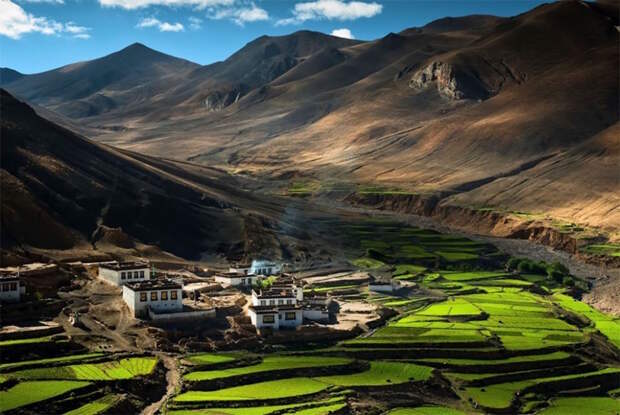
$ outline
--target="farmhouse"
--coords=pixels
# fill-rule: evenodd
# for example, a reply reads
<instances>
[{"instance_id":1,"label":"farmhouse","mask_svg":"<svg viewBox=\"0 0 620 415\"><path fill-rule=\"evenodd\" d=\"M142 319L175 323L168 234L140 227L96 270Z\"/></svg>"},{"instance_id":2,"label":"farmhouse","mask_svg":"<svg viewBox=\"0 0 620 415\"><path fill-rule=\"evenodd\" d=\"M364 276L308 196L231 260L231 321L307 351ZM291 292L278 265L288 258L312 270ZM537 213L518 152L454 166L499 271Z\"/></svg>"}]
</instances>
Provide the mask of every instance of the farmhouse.
<instances>
[{"instance_id":1,"label":"farmhouse","mask_svg":"<svg viewBox=\"0 0 620 415\"><path fill-rule=\"evenodd\" d=\"M232 286L251 286L255 284L260 277L258 275L239 273L241 272L227 272L229 273L216 274L215 281L227 287Z\"/></svg>"},{"instance_id":2,"label":"farmhouse","mask_svg":"<svg viewBox=\"0 0 620 415\"><path fill-rule=\"evenodd\" d=\"M267 276L274 275L279 275L282 271L282 264L267 260L253 260L248 273L251 274Z\"/></svg>"},{"instance_id":3,"label":"farmhouse","mask_svg":"<svg viewBox=\"0 0 620 415\"><path fill-rule=\"evenodd\" d=\"M103 263L99 265L98 276L106 281L115 285L120 286L130 283L149 280L151 276L148 262L138 261L140 262L123 262Z\"/></svg>"},{"instance_id":4,"label":"farmhouse","mask_svg":"<svg viewBox=\"0 0 620 415\"><path fill-rule=\"evenodd\" d=\"M400 284L398 280L392 279L388 281L378 280L370 282L368 287L370 291L385 293L391 293L398 290L400 288Z\"/></svg>"},{"instance_id":5,"label":"farmhouse","mask_svg":"<svg viewBox=\"0 0 620 415\"><path fill-rule=\"evenodd\" d=\"M268 290L252 290L252 304L248 310L252 323L258 329L268 327L273 329L298 327L302 324L304 319L319 321L328 321L330 316L328 307L331 301L323 296L317 296L308 301L304 300L303 289L295 284L293 278L287 275L275 281Z\"/></svg>"},{"instance_id":6,"label":"farmhouse","mask_svg":"<svg viewBox=\"0 0 620 415\"><path fill-rule=\"evenodd\" d=\"M183 310L182 295L182 286L175 281L167 280L152 280L130 283L126 283L123 287L123 299L135 317L145 317L149 314L149 310L168 312L178 312Z\"/></svg>"},{"instance_id":7,"label":"farmhouse","mask_svg":"<svg viewBox=\"0 0 620 415\"><path fill-rule=\"evenodd\" d=\"M8 303L13 302L19 302L23 294L25 294L25 286L20 281L20 277L15 274L13 275L0 275L0 301Z\"/></svg>"}]
</instances>

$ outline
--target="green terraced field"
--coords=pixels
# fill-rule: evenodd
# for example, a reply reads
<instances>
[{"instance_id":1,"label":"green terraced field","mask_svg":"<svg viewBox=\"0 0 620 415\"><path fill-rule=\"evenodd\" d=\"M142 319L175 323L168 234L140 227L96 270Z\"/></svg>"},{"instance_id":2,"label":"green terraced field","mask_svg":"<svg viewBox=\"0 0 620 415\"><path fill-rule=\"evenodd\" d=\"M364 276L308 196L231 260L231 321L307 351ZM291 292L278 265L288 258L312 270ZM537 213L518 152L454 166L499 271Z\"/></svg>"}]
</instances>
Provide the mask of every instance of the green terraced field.
<instances>
[{"instance_id":1,"label":"green terraced field","mask_svg":"<svg viewBox=\"0 0 620 415\"><path fill-rule=\"evenodd\" d=\"M419 406L421 407L407 408L398 408L390 411L387 415L466 415L466 413L452 408L439 406Z\"/></svg>"},{"instance_id":2,"label":"green terraced field","mask_svg":"<svg viewBox=\"0 0 620 415\"><path fill-rule=\"evenodd\" d=\"M29 381L27 382L21 382L7 390L0 391L0 412L4 412L13 409L22 407L31 404L46 400L89 385L89 382L73 381Z\"/></svg>"},{"instance_id":3,"label":"green terraced field","mask_svg":"<svg viewBox=\"0 0 620 415\"><path fill-rule=\"evenodd\" d=\"M281 405L272 405L248 407L249 406L230 408L213 408L194 410L168 410L165 414L172 415L267 415L275 412L286 411L290 414L293 410L295 414L299 414L300 408L305 408L317 405L320 407L312 409L322 409L338 405L343 405L343 398L339 396L330 399L313 402L313 401L301 403Z\"/></svg>"},{"instance_id":4,"label":"green terraced field","mask_svg":"<svg viewBox=\"0 0 620 415\"><path fill-rule=\"evenodd\" d=\"M560 398L554 399L549 407L539 412L540 415L563 415L573 413L577 414L600 415L617 415L620 411L620 400L606 397L581 397L577 398Z\"/></svg>"},{"instance_id":5,"label":"green terraced field","mask_svg":"<svg viewBox=\"0 0 620 415\"><path fill-rule=\"evenodd\" d=\"M231 362L239 358L235 355L224 354L208 353L201 353L203 354L198 354L186 356L184 359L196 365L206 365L222 363Z\"/></svg>"},{"instance_id":6,"label":"green terraced field","mask_svg":"<svg viewBox=\"0 0 620 415\"><path fill-rule=\"evenodd\" d=\"M114 394L110 394L103 397L92 402L86 404L80 407L65 413L64 415L96 415L102 413L106 411L120 400L119 396Z\"/></svg>"},{"instance_id":7,"label":"green terraced field","mask_svg":"<svg viewBox=\"0 0 620 415\"><path fill-rule=\"evenodd\" d=\"M32 369L13 372L9 372L5 376L12 378L29 380L44 379L90 380L110 380L130 379L137 376L147 375L151 373L157 363L157 359L153 357L147 357L145 358L128 358L115 361L91 364L84 364Z\"/></svg>"},{"instance_id":8,"label":"green terraced field","mask_svg":"<svg viewBox=\"0 0 620 415\"><path fill-rule=\"evenodd\" d=\"M426 380L432 375L432 368L427 367L414 364L408 364L400 362L389 362L373 361L369 370L358 374L329 376L315 378L318 380L327 384L347 387L364 386L376 386Z\"/></svg>"},{"instance_id":9,"label":"green terraced field","mask_svg":"<svg viewBox=\"0 0 620 415\"><path fill-rule=\"evenodd\" d=\"M52 341L52 336L46 336L44 337L30 338L20 339L6 340L0 341L0 347L6 346L10 346L24 344L39 343L48 342Z\"/></svg>"},{"instance_id":10,"label":"green terraced field","mask_svg":"<svg viewBox=\"0 0 620 415\"><path fill-rule=\"evenodd\" d=\"M196 381L216 379L255 373L281 370L331 366L346 365L353 361L347 358L306 356L272 356L265 357L261 363L250 366L239 367L221 370L192 372L184 376L184 379L190 381Z\"/></svg>"},{"instance_id":11,"label":"green terraced field","mask_svg":"<svg viewBox=\"0 0 620 415\"><path fill-rule=\"evenodd\" d=\"M104 353L89 353L87 354L82 354L69 356L50 358L17 362L13 363L8 363L0 364L0 372L14 369L19 368L24 366L37 365L44 365L50 363L65 363L75 361L79 361L93 358L102 357Z\"/></svg>"},{"instance_id":12,"label":"green terraced field","mask_svg":"<svg viewBox=\"0 0 620 415\"><path fill-rule=\"evenodd\" d=\"M283 398L313 394L327 389L329 385L323 382L311 378L301 377L287 379L262 382L254 384L245 385L222 389L214 391L189 391L181 394L174 398L174 402L225 401L259 400Z\"/></svg>"}]
</instances>

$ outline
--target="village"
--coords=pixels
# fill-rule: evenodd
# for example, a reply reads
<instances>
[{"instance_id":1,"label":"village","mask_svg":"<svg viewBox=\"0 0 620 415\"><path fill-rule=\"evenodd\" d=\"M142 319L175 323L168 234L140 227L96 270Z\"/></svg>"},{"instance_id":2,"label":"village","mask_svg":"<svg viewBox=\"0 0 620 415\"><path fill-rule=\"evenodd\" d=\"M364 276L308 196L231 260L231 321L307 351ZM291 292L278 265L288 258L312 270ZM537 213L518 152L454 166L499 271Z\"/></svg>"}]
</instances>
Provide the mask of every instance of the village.
<instances>
[{"instance_id":1,"label":"village","mask_svg":"<svg viewBox=\"0 0 620 415\"><path fill-rule=\"evenodd\" d=\"M121 332L120 322L126 316L136 322L126 327L152 326L158 328L160 334L179 333L200 338L200 333L217 338L216 329L230 333L232 327L244 333L235 337L252 336L247 327L252 327L255 338L274 336L284 342L300 336L306 339L341 339L359 334L361 330L376 326L384 320L381 310L354 295L335 298L326 287L350 283L367 285L370 292L391 293L402 288L398 280L386 280L352 269L333 273L328 266L310 271L293 272L289 264L258 258L246 264L232 264L226 269L214 270L187 265L175 268L159 269L156 263L143 259L138 260L63 264L61 270L57 264L33 264L3 271L0 284L3 318L2 338L20 338L20 333L40 329L42 335L64 327L66 332L77 337L99 333L107 326L109 332ZM56 281L56 286L41 288L38 282L54 280L50 275L66 275L66 281ZM88 278L71 279L70 272L77 272ZM104 299L101 303L86 301L88 297ZM119 344L100 347L122 348ZM114 311L119 317L110 317Z\"/></svg>"}]
</instances>

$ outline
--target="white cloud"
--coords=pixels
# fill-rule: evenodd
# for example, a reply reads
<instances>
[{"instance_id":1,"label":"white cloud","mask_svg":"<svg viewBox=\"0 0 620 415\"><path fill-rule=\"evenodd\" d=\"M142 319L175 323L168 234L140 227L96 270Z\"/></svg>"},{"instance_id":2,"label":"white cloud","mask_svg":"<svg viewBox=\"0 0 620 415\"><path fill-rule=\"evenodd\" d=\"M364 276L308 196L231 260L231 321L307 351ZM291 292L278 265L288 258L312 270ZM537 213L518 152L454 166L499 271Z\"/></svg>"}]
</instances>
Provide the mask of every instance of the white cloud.
<instances>
[{"instance_id":1,"label":"white cloud","mask_svg":"<svg viewBox=\"0 0 620 415\"><path fill-rule=\"evenodd\" d=\"M202 26L202 19L192 16L191 15L188 19L190 29L195 30L199 30Z\"/></svg>"},{"instance_id":2,"label":"white cloud","mask_svg":"<svg viewBox=\"0 0 620 415\"><path fill-rule=\"evenodd\" d=\"M252 22L269 20L269 16L268 12L252 3L250 7L237 7L213 8L207 16L208 18L217 20L228 19L241 26L248 22Z\"/></svg>"},{"instance_id":3,"label":"white cloud","mask_svg":"<svg viewBox=\"0 0 620 415\"><path fill-rule=\"evenodd\" d=\"M370 3L357 1L346 2L341 0L318 0L311 2L297 3L292 11L293 16L289 18L281 19L276 22L277 25L299 24L309 20L319 20L323 19L332 20L353 20L365 17L372 17L382 12L383 5L375 2Z\"/></svg>"},{"instance_id":4,"label":"white cloud","mask_svg":"<svg viewBox=\"0 0 620 415\"><path fill-rule=\"evenodd\" d=\"M331 32L331 35L334 36L342 38L351 39L355 39L349 28L342 28L340 29L336 29Z\"/></svg>"},{"instance_id":5,"label":"white cloud","mask_svg":"<svg viewBox=\"0 0 620 415\"><path fill-rule=\"evenodd\" d=\"M204 9L208 7L229 6L234 4L236 0L99 0L100 5L106 7L118 7L130 10L149 7L150 6L161 6L178 7L185 6L194 7L198 9Z\"/></svg>"},{"instance_id":6,"label":"white cloud","mask_svg":"<svg viewBox=\"0 0 620 415\"><path fill-rule=\"evenodd\" d=\"M26 12L23 8L10 0L0 0L0 34L13 39L19 39L22 35L30 33L39 33L45 35L54 35L69 34L75 38L84 39L90 38L87 32L90 31L90 28L79 26L71 22L64 24L45 17L38 17Z\"/></svg>"},{"instance_id":7,"label":"white cloud","mask_svg":"<svg viewBox=\"0 0 620 415\"><path fill-rule=\"evenodd\" d=\"M64 0L21 0L21 2L30 3L40 3L59 4L64 4Z\"/></svg>"},{"instance_id":8,"label":"white cloud","mask_svg":"<svg viewBox=\"0 0 620 415\"><path fill-rule=\"evenodd\" d=\"M138 28L143 28L156 27L159 31L164 32L179 32L184 30L184 26L180 23L175 23L163 22L158 19L154 17L150 17L146 18L143 18L137 25Z\"/></svg>"}]
</instances>

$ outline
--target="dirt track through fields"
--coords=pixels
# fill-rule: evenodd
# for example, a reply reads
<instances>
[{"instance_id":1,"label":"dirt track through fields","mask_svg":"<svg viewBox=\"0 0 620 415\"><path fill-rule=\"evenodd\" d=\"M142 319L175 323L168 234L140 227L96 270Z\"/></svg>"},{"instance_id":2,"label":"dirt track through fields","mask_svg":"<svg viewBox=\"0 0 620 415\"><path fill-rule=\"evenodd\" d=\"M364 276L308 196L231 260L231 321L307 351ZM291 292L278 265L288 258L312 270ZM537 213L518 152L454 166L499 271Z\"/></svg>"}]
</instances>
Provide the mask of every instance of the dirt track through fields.
<instances>
[{"instance_id":1,"label":"dirt track through fields","mask_svg":"<svg viewBox=\"0 0 620 415\"><path fill-rule=\"evenodd\" d=\"M175 394L180 385L181 376L177 361L174 357L161 353L156 356L162 360L167 370L166 378L167 384L166 392L159 401L153 403L145 408L141 413L141 415L152 415L156 414L171 396Z\"/></svg>"}]
</instances>

